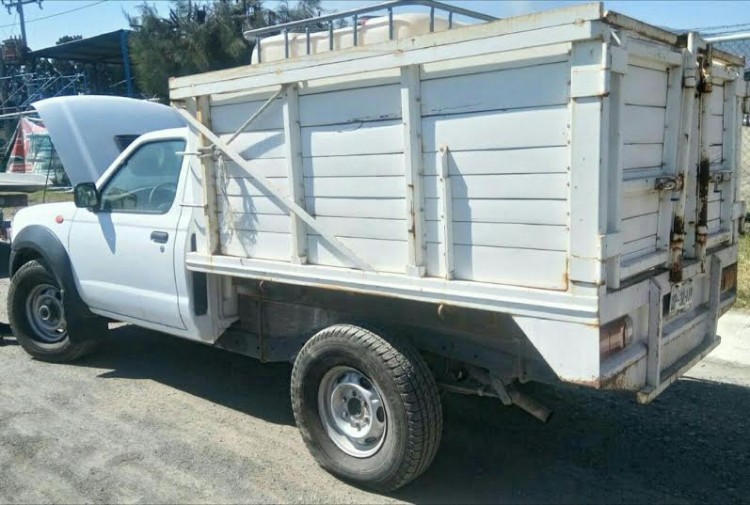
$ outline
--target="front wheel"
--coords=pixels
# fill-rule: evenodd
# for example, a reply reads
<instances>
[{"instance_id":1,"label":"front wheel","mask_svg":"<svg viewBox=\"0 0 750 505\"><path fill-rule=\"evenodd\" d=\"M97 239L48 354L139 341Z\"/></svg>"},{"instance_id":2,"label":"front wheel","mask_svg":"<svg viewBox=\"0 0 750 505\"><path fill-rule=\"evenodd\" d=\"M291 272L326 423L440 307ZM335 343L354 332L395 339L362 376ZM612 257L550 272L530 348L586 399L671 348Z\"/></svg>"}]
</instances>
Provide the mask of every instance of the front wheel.
<instances>
[{"instance_id":1,"label":"front wheel","mask_svg":"<svg viewBox=\"0 0 750 505\"><path fill-rule=\"evenodd\" d=\"M293 368L291 390L295 419L308 449L323 468L348 481L380 491L389 491L405 485L426 470L436 454L442 431L442 411L437 385L427 366L409 342L384 338L360 327L349 325L336 325L323 330L310 339L299 353Z\"/></svg>"},{"instance_id":2,"label":"front wheel","mask_svg":"<svg viewBox=\"0 0 750 505\"><path fill-rule=\"evenodd\" d=\"M27 353L41 360L57 362L68 362L78 359L91 351L106 330L106 321L99 319L84 319L71 317L66 314L62 291L56 279L40 261L30 261L22 266L12 278L8 296L8 311L11 328L19 343Z\"/></svg>"}]
</instances>

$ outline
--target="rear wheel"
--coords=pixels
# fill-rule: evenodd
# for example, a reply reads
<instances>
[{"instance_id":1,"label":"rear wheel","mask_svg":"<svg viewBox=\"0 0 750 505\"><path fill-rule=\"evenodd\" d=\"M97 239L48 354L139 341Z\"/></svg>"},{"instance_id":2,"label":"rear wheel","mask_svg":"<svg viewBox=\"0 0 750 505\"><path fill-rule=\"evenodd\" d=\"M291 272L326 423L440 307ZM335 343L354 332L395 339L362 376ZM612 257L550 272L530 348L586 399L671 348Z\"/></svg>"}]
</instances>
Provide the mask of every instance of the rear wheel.
<instances>
[{"instance_id":1,"label":"rear wheel","mask_svg":"<svg viewBox=\"0 0 750 505\"><path fill-rule=\"evenodd\" d=\"M439 445L442 429L442 412L437 385L425 363L409 342L384 338L360 327L349 325L336 325L319 332L303 347L294 364L291 388L294 416L306 445L320 465L333 474L357 484L381 491L389 491L405 485L426 470L432 461Z\"/></svg>"},{"instance_id":2,"label":"rear wheel","mask_svg":"<svg viewBox=\"0 0 750 505\"><path fill-rule=\"evenodd\" d=\"M75 360L90 352L107 330L106 322L98 318L83 319L66 314L63 293L56 279L41 262L34 260L23 265L12 278L8 296L8 311L11 328L19 343L27 353L39 359L57 362L66 362Z\"/></svg>"}]
</instances>

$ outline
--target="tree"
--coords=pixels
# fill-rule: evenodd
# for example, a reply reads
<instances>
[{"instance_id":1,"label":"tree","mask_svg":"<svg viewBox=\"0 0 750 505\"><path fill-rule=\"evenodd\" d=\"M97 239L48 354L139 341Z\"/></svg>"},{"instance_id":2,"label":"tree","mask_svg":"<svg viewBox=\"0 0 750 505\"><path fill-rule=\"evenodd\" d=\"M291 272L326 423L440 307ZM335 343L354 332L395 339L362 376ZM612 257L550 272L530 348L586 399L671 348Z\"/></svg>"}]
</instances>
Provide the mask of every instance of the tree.
<instances>
[{"instance_id":1,"label":"tree","mask_svg":"<svg viewBox=\"0 0 750 505\"><path fill-rule=\"evenodd\" d=\"M128 16L128 21L134 32L130 39L130 52L139 89L146 94L165 100L168 96L168 77L187 75L249 64L254 42L246 41L241 34L245 30L317 16L323 12L320 0L298 0L293 6L286 0L280 3L276 11L266 9L261 0L214 0L199 2L188 0L173 0L167 18L160 17L154 7L145 3L138 7L138 16Z\"/></svg>"}]
</instances>

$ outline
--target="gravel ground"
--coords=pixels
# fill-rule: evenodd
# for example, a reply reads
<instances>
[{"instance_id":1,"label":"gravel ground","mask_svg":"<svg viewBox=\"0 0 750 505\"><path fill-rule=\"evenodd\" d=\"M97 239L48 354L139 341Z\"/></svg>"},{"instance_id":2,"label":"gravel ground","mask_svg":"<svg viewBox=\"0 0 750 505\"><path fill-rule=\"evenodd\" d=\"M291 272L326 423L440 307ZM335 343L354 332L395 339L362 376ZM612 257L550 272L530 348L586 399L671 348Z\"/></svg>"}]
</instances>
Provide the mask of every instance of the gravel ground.
<instances>
[{"instance_id":1,"label":"gravel ground","mask_svg":"<svg viewBox=\"0 0 750 505\"><path fill-rule=\"evenodd\" d=\"M535 386L533 393L557 412L546 426L516 408L505 408L497 400L445 396L446 421L443 442L435 463L422 478L391 496L371 494L334 479L317 466L307 452L294 425L288 394L290 366L263 365L255 360L128 326L112 329L112 337L98 354L74 365L55 365L31 360L10 337L0 351L0 502L30 503L113 502L123 503L288 502L365 503L398 501L420 503L489 502L502 503L750 503L750 437L746 434L750 412L750 358L750 316L734 316L730 342L723 353L710 357L648 407L638 406L631 395ZM0 325L0 334L9 335L8 325ZM0 285L0 299L7 289Z\"/></svg>"}]
</instances>

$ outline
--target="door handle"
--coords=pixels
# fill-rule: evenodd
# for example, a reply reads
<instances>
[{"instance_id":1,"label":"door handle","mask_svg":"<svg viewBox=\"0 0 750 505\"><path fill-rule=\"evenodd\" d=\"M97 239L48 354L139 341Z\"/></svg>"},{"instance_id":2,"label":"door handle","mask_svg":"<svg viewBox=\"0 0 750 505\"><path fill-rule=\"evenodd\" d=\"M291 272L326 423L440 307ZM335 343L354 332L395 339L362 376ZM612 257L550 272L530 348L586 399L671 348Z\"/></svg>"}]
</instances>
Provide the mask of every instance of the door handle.
<instances>
[{"instance_id":1,"label":"door handle","mask_svg":"<svg viewBox=\"0 0 750 505\"><path fill-rule=\"evenodd\" d=\"M167 232L159 231L153 231L150 237L152 241L161 244L165 244L168 240L169 236Z\"/></svg>"}]
</instances>

